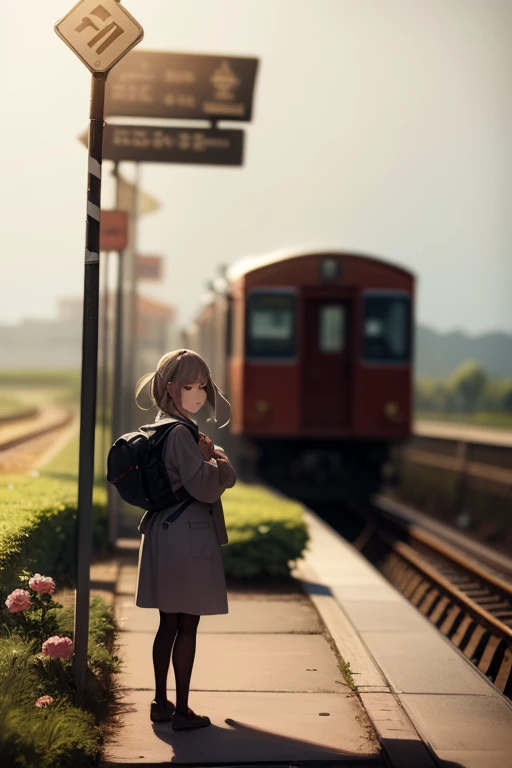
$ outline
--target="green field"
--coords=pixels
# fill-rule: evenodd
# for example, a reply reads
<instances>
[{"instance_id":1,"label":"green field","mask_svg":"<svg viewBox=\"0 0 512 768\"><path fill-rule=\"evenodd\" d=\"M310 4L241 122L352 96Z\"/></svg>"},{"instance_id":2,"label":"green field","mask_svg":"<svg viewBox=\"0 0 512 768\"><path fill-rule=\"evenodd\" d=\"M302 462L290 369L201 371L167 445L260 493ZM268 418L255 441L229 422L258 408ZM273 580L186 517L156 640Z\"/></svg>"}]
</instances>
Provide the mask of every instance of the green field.
<instances>
[{"instance_id":1,"label":"green field","mask_svg":"<svg viewBox=\"0 0 512 768\"><path fill-rule=\"evenodd\" d=\"M19 415L29 407L37 407L47 404L62 404L66 405L79 404L80 386L80 371L74 370L16 370L0 369L0 418L12 415Z\"/></svg>"},{"instance_id":2,"label":"green field","mask_svg":"<svg viewBox=\"0 0 512 768\"><path fill-rule=\"evenodd\" d=\"M33 408L30 404L21 400L12 394L6 394L0 390L0 421L6 418L17 418L32 413Z\"/></svg>"}]
</instances>

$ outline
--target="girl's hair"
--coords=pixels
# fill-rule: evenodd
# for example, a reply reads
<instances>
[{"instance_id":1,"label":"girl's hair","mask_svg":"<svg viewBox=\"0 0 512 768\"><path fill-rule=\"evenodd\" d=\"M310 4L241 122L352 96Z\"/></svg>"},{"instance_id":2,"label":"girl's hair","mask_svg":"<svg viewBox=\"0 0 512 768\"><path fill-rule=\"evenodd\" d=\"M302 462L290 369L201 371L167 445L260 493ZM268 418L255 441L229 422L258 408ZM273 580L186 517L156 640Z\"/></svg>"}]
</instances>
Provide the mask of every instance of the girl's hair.
<instances>
[{"instance_id":1,"label":"girl's hair","mask_svg":"<svg viewBox=\"0 0 512 768\"><path fill-rule=\"evenodd\" d=\"M155 372L146 374L140 379L136 386L135 399L139 409L148 410L155 405L166 414L178 418L183 417L181 401L181 386L193 384L198 380L206 386L207 401L213 412L213 421L217 423L216 412L219 404L227 406L227 420L219 429L229 424L231 406L213 380L208 366L205 362L196 352L186 349L180 349L165 354L159 361ZM143 408L138 401L139 394L150 383L150 408ZM171 384L172 396L168 390L168 384Z\"/></svg>"}]
</instances>

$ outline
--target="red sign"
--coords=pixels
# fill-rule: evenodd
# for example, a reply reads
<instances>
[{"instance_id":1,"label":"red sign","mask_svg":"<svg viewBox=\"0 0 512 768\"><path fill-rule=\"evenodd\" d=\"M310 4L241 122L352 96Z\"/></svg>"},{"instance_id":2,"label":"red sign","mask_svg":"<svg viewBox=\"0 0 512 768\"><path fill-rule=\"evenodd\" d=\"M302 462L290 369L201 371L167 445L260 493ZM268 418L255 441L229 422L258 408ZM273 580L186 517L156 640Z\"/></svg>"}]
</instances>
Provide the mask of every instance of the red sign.
<instances>
[{"instance_id":1,"label":"red sign","mask_svg":"<svg viewBox=\"0 0 512 768\"><path fill-rule=\"evenodd\" d=\"M128 216L126 212L117 210L102 210L100 222L100 251L122 251L128 246Z\"/></svg>"},{"instance_id":2,"label":"red sign","mask_svg":"<svg viewBox=\"0 0 512 768\"><path fill-rule=\"evenodd\" d=\"M136 266L136 275L138 280L162 280L162 274L163 260L161 256L147 255L137 255Z\"/></svg>"}]
</instances>

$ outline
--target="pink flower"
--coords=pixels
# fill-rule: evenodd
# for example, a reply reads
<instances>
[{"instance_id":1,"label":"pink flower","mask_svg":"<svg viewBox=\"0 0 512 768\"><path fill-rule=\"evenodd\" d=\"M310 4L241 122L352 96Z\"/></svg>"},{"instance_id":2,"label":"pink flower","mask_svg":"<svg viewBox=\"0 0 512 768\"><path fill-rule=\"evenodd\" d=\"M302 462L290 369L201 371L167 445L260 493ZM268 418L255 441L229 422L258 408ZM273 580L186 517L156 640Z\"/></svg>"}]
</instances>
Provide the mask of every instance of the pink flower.
<instances>
[{"instance_id":1,"label":"pink flower","mask_svg":"<svg viewBox=\"0 0 512 768\"><path fill-rule=\"evenodd\" d=\"M37 572L28 582L30 588L37 592L41 593L45 593L52 594L55 590L56 586L54 580L50 577L43 576Z\"/></svg>"},{"instance_id":2,"label":"pink flower","mask_svg":"<svg viewBox=\"0 0 512 768\"><path fill-rule=\"evenodd\" d=\"M65 659L70 658L73 652L73 643L70 638L57 636L52 636L43 643L42 648L42 654L55 658L61 658Z\"/></svg>"},{"instance_id":3,"label":"pink flower","mask_svg":"<svg viewBox=\"0 0 512 768\"><path fill-rule=\"evenodd\" d=\"M11 613L24 611L29 608L31 604L30 595L26 590L20 589L16 589L5 599L5 604Z\"/></svg>"},{"instance_id":4,"label":"pink flower","mask_svg":"<svg viewBox=\"0 0 512 768\"><path fill-rule=\"evenodd\" d=\"M48 706L52 704L54 700L53 697L52 697L48 695L44 695L37 699L35 703L35 706L41 708Z\"/></svg>"}]
</instances>

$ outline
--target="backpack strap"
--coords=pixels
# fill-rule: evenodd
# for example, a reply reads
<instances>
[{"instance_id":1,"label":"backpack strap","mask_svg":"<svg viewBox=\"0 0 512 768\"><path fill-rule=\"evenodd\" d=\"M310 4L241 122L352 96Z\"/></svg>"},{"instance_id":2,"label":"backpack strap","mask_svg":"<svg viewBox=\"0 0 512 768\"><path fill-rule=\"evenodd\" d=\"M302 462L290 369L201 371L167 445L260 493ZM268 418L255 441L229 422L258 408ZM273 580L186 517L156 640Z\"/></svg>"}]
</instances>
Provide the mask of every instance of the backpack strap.
<instances>
[{"instance_id":1,"label":"backpack strap","mask_svg":"<svg viewBox=\"0 0 512 768\"><path fill-rule=\"evenodd\" d=\"M163 419L154 423L141 426L139 429L145 432L161 432L154 441L155 446L159 444L161 440L165 440L172 430L172 429L181 424L187 427L194 437L195 441L198 442L199 438L199 430L197 426L182 420L165 420Z\"/></svg>"},{"instance_id":2,"label":"backpack strap","mask_svg":"<svg viewBox=\"0 0 512 768\"><path fill-rule=\"evenodd\" d=\"M170 514L162 523L162 527L165 531L169 528L169 524L177 520L186 509L195 499L186 490L183 486L174 492L178 502L185 501L179 508ZM167 440L173 428L181 424L187 427L192 433L196 442L198 442L198 429L194 429L192 425L180 420L175 421L169 424L168 422L162 424L163 420L151 426L161 427L166 426L167 430L162 430L162 437L158 439L158 444L162 445L161 457L163 457Z\"/></svg>"},{"instance_id":3,"label":"backpack strap","mask_svg":"<svg viewBox=\"0 0 512 768\"><path fill-rule=\"evenodd\" d=\"M141 426L139 431L159 433L152 440L159 463L163 466L165 472L164 457L165 449L168 437L175 427L182 424L188 428L193 435L197 443L198 441L198 431L194 427L181 420L176 420L170 421L162 420L155 423ZM178 518L181 514L195 499L188 492L183 485L172 492L175 498L177 503L185 502L178 509L167 518L167 521L171 522ZM163 527L167 528L169 523L165 522Z\"/></svg>"}]
</instances>

